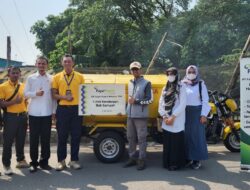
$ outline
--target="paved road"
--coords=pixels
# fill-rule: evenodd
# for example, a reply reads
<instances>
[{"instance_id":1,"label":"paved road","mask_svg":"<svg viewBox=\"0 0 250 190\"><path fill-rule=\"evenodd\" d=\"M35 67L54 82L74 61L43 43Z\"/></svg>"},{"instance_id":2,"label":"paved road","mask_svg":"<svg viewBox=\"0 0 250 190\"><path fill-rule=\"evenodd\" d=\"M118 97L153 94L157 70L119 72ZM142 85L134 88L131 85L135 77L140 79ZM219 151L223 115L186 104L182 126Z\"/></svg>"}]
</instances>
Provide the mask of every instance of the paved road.
<instances>
[{"instance_id":1,"label":"paved road","mask_svg":"<svg viewBox=\"0 0 250 190\"><path fill-rule=\"evenodd\" d=\"M69 169L62 172L58 172L54 170L50 172L41 171L41 170L34 174L29 173L28 169L21 169L23 170L14 169L15 175L10 177L4 175L0 176L0 190L85 190L128 190L176 190L211 190L233 190L235 189L250 190L250 173L240 170L240 157L239 153L232 153L226 150L222 144L216 145L209 145L209 160L203 163L203 168L197 171L188 169L180 171L169 172L161 167L161 157L162 145L151 145L148 149L148 168L143 171L137 171L135 167L129 168L122 168L122 164L126 160L125 156L121 162L113 164L106 164L100 163L95 157L91 145L82 144L81 147L80 159L83 166L82 170L76 171ZM52 155L50 163L54 168L56 164L56 146L52 146ZM28 160L28 147L25 148L27 158ZM13 167L15 164L15 155L13 155ZM2 164L0 164L0 171L3 171Z\"/></svg>"}]
</instances>

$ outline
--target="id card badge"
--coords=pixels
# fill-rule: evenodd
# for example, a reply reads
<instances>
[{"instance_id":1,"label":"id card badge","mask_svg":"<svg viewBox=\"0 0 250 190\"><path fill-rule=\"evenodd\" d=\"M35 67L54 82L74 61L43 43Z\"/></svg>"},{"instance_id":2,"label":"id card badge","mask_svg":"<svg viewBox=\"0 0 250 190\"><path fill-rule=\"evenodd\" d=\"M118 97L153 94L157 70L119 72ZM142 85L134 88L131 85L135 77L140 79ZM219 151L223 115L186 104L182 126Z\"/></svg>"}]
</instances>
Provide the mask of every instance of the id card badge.
<instances>
[{"instance_id":1,"label":"id card badge","mask_svg":"<svg viewBox=\"0 0 250 190\"><path fill-rule=\"evenodd\" d=\"M71 90L66 90L66 96L72 96L72 94Z\"/></svg>"}]
</instances>

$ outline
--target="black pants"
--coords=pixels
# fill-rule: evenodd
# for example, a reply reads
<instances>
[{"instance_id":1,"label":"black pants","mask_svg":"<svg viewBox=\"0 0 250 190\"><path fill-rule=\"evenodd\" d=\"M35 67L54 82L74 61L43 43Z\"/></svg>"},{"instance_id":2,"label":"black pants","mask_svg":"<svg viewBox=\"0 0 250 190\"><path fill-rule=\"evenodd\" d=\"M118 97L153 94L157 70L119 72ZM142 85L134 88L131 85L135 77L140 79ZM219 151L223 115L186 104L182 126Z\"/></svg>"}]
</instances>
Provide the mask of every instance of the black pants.
<instances>
[{"instance_id":1,"label":"black pants","mask_svg":"<svg viewBox=\"0 0 250 190\"><path fill-rule=\"evenodd\" d=\"M26 134L27 128L27 116L28 115L24 114L19 115L10 113L6 113L4 117L4 122L3 141L3 145L2 162L5 167L9 167L11 163L12 151L12 145L15 139L15 144L17 161L21 161L25 159L24 154L24 147Z\"/></svg>"},{"instance_id":2,"label":"black pants","mask_svg":"<svg viewBox=\"0 0 250 190\"><path fill-rule=\"evenodd\" d=\"M30 154L31 162L30 164L34 166L43 165L47 165L50 157L50 143L51 131L52 117L50 116L39 117L33 116L29 116L30 137ZM39 141L40 139L41 147L41 151L40 160L38 163L38 153Z\"/></svg>"},{"instance_id":3,"label":"black pants","mask_svg":"<svg viewBox=\"0 0 250 190\"><path fill-rule=\"evenodd\" d=\"M78 106L60 106L60 105L57 107L56 116L57 121L56 124L58 136L58 143L57 152L58 160L59 162L66 159L67 153L67 140L70 133L71 139L71 161L78 161L79 159L78 155L79 153L79 147L81 135L82 127L82 117L78 115Z\"/></svg>"},{"instance_id":4,"label":"black pants","mask_svg":"<svg viewBox=\"0 0 250 190\"><path fill-rule=\"evenodd\" d=\"M168 132L170 131L163 130L163 167L168 168L174 167L179 168L180 168L184 167L185 163L185 156L184 131L183 131L176 133Z\"/></svg>"}]
</instances>

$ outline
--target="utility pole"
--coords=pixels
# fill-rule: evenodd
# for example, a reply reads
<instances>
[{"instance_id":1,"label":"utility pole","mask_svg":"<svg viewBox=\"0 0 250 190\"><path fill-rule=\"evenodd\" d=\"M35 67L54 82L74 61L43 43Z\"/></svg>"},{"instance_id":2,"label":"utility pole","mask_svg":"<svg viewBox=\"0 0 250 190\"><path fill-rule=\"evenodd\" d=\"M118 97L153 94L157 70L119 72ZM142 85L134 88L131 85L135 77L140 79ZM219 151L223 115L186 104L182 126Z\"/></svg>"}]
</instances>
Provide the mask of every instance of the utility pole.
<instances>
[{"instance_id":1,"label":"utility pole","mask_svg":"<svg viewBox=\"0 0 250 190\"><path fill-rule=\"evenodd\" d=\"M9 66L9 65L11 58L11 40L10 36L7 36L7 63L6 68L10 67Z\"/></svg>"}]
</instances>

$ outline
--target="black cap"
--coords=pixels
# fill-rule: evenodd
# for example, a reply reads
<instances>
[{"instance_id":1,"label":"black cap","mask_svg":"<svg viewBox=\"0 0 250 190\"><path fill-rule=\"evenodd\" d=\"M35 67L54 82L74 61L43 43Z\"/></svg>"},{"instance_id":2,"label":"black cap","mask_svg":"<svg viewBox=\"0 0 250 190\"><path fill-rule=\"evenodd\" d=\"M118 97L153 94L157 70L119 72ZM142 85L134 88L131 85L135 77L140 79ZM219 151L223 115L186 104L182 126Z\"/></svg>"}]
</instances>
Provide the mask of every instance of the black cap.
<instances>
[{"instance_id":1,"label":"black cap","mask_svg":"<svg viewBox=\"0 0 250 190\"><path fill-rule=\"evenodd\" d=\"M178 71L176 67L171 67L167 69L166 69L165 73L168 74L168 72L172 72L173 74L177 75Z\"/></svg>"}]
</instances>

